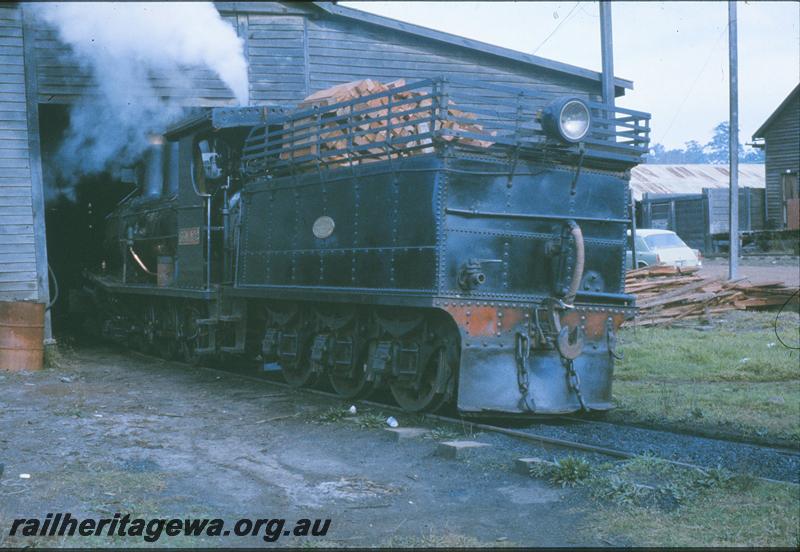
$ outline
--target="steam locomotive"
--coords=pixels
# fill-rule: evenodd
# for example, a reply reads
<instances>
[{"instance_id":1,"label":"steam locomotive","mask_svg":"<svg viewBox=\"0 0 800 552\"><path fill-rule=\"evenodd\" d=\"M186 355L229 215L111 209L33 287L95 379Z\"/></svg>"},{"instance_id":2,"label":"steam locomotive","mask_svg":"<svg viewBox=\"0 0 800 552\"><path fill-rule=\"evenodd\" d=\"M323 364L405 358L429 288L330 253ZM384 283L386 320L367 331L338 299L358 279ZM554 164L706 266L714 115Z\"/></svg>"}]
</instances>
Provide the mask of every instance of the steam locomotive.
<instances>
[{"instance_id":1,"label":"steam locomotive","mask_svg":"<svg viewBox=\"0 0 800 552\"><path fill-rule=\"evenodd\" d=\"M384 386L407 411L432 411L449 402L465 413L540 414L609 409L618 327L635 313L634 297L624 293L626 231L630 224L628 172L647 150L650 115L575 96L548 102L535 91L444 78L424 80L350 100L289 110L276 107L213 108L188 118L151 141L140 191L123 200L107 220L103 266L86 274L86 291L101 334L140 349L194 362L242 356L278 368L292 386L312 386L324 377L342 398L363 397ZM409 119L414 114L415 133L396 133ZM406 98L424 99L402 108Z\"/></svg>"}]
</instances>

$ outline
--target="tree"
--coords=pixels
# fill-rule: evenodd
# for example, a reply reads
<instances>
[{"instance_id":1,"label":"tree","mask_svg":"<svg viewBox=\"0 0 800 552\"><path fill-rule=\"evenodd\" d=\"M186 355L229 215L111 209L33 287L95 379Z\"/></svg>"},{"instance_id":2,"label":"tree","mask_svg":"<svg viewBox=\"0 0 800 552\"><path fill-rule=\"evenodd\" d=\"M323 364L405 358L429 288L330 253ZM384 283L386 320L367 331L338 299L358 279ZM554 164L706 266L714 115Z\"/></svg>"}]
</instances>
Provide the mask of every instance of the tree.
<instances>
[{"instance_id":1,"label":"tree","mask_svg":"<svg viewBox=\"0 0 800 552\"><path fill-rule=\"evenodd\" d=\"M654 144L651 149L646 159L646 163L657 164L727 164L729 160L729 125L726 120L716 125L711 140L704 145L694 140L687 142L684 149L677 149L667 150L662 144ZM747 151L741 143L738 146L738 158L741 163L764 163L764 154L763 150L747 147Z\"/></svg>"},{"instance_id":2,"label":"tree","mask_svg":"<svg viewBox=\"0 0 800 552\"><path fill-rule=\"evenodd\" d=\"M723 121L714 128L714 133L710 142L706 145L707 157L712 164L724 164L729 162L729 125L728 121ZM744 155L744 148L740 142L738 145L738 158L741 160Z\"/></svg>"},{"instance_id":3,"label":"tree","mask_svg":"<svg viewBox=\"0 0 800 552\"><path fill-rule=\"evenodd\" d=\"M685 152L685 163L706 163L706 156L704 150L704 146L695 140L691 140L684 145L686 145Z\"/></svg>"}]
</instances>

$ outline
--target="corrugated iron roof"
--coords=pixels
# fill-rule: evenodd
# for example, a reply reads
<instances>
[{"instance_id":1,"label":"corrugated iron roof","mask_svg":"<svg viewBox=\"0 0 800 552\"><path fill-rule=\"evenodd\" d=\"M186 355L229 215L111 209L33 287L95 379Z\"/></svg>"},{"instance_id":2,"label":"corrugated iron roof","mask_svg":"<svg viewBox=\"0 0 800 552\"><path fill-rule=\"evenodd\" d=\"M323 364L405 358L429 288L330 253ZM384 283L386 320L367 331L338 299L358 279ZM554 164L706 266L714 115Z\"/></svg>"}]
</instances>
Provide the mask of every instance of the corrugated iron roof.
<instances>
[{"instance_id":1,"label":"corrugated iron roof","mask_svg":"<svg viewBox=\"0 0 800 552\"><path fill-rule=\"evenodd\" d=\"M639 201L644 193L661 194L685 194L702 193L702 188L727 188L729 184L729 168L724 165L696 164L673 165L659 164L644 164L632 168L630 184L635 199ZM763 164L739 164L739 187L765 188L765 168Z\"/></svg>"}]
</instances>

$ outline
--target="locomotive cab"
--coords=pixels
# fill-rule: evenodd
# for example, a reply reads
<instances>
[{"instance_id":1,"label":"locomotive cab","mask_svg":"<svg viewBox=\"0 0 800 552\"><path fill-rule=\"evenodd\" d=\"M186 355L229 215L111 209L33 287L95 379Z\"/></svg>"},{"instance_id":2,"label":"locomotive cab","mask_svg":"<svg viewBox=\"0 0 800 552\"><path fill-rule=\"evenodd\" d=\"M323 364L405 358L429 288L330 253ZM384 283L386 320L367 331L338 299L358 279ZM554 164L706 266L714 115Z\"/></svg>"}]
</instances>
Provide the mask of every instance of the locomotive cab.
<instances>
[{"instance_id":1,"label":"locomotive cab","mask_svg":"<svg viewBox=\"0 0 800 552\"><path fill-rule=\"evenodd\" d=\"M249 128L264 118L264 109L232 109L216 108L188 118L169 130L162 136L150 136L150 145L144 155L138 171L140 185L137 193L129 195L108 218L106 244L109 260L106 269L125 284L155 285L159 287L206 290L230 277L229 258L224 253L230 250L227 235L230 225L228 216L237 204L241 185L238 168L239 160L238 152Z\"/></svg>"}]
</instances>

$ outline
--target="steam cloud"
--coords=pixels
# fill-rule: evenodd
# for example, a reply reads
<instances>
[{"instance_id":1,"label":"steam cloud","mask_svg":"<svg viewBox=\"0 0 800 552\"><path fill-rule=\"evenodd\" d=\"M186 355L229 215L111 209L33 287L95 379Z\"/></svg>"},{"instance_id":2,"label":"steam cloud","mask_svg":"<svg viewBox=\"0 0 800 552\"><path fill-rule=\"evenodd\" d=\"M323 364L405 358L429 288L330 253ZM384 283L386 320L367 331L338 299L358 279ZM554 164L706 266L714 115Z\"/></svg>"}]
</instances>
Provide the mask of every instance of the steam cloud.
<instances>
[{"instance_id":1,"label":"steam cloud","mask_svg":"<svg viewBox=\"0 0 800 552\"><path fill-rule=\"evenodd\" d=\"M71 109L69 126L55 161L62 176L70 181L80 174L96 173L130 163L137 159L148 145L147 135L162 132L185 112L178 98L169 98L165 95L177 89L179 94L193 94L191 74L201 70L210 71L228 87L240 105L248 104L248 77L243 45L234 28L222 19L211 2L138 3L130 2L48 3L33 4L36 15L56 30L61 41L71 47L70 60L92 74L97 87L97 95L85 95Z\"/></svg>"}]
</instances>

